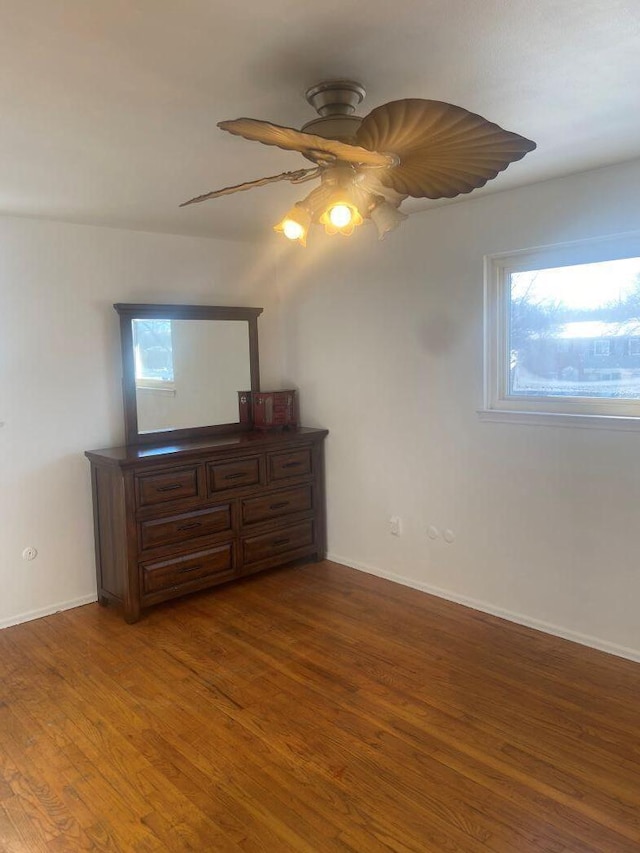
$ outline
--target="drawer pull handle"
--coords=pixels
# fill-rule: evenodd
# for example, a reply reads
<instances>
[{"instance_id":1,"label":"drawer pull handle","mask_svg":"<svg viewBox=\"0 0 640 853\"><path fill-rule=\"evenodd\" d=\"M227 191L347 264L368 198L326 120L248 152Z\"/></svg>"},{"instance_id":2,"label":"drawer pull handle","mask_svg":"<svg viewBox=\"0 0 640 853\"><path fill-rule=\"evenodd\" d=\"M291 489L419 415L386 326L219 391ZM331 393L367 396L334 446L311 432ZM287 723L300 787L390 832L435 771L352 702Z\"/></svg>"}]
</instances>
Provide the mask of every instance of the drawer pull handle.
<instances>
[{"instance_id":1,"label":"drawer pull handle","mask_svg":"<svg viewBox=\"0 0 640 853\"><path fill-rule=\"evenodd\" d=\"M248 475L244 472L237 472L239 473L228 474L224 476L225 481L226 480L231 480L241 478L246 476Z\"/></svg>"},{"instance_id":2,"label":"drawer pull handle","mask_svg":"<svg viewBox=\"0 0 640 853\"><path fill-rule=\"evenodd\" d=\"M184 531L197 528L203 525L202 524L201 522L193 522L191 523L185 524L176 528L180 531Z\"/></svg>"},{"instance_id":3,"label":"drawer pull handle","mask_svg":"<svg viewBox=\"0 0 640 853\"><path fill-rule=\"evenodd\" d=\"M270 510L274 510L286 507L289 505L289 501L282 501L282 502L271 504L269 507Z\"/></svg>"},{"instance_id":4,"label":"drawer pull handle","mask_svg":"<svg viewBox=\"0 0 640 853\"><path fill-rule=\"evenodd\" d=\"M288 538L281 538L283 539L278 539L273 541L273 545L275 546L279 546L288 544L291 540Z\"/></svg>"},{"instance_id":5,"label":"drawer pull handle","mask_svg":"<svg viewBox=\"0 0 640 853\"><path fill-rule=\"evenodd\" d=\"M281 466L284 468L289 468L298 467L303 464L301 461L293 461L291 462L285 463Z\"/></svg>"},{"instance_id":6,"label":"drawer pull handle","mask_svg":"<svg viewBox=\"0 0 640 853\"><path fill-rule=\"evenodd\" d=\"M183 485L179 483L170 484L156 487L156 491L161 492L165 492L172 491L178 489L182 489Z\"/></svg>"},{"instance_id":7,"label":"drawer pull handle","mask_svg":"<svg viewBox=\"0 0 640 853\"><path fill-rule=\"evenodd\" d=\"M203 567L200 565L195 565L197 566L183 567L179 569L178 570L178 574L188 573L191 572L196 571L201 569Z\"/></svg>"}]
</instances>

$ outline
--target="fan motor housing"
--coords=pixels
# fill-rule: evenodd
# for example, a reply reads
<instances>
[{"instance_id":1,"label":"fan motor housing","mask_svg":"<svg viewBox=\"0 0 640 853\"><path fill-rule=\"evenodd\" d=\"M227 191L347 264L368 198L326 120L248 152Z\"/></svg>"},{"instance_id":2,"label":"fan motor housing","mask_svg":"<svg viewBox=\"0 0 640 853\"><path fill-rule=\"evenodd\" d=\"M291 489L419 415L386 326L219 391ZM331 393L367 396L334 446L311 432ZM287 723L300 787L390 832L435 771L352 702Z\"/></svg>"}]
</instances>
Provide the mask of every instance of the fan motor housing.
<instances>
[{"instance_id":1,"label":"fan motor housing","mask_svg":"<svg viewBox=\"0 0 640 853\"><path fill-rule=\"evenodd\" d=\"M361 117L354 115L357 106L363 102L366 93L364 87L358 82L347 80L333 80L320 83L308 89L305 94L308 102L318 112L319 117L308 122L301 128L303 132L312 133L319 136L346 142L353 142L357 131L362 121Z\"/></svg>"},{"instance_id":2,"label":"fan motor housing","mask_svg":"<svg viewBox=\"0 0 640 853\"><path fill-rule=\"evenodd\" d=\"M334 139L345 142L354 142L357 131L362 121L362 117L346 115L329 115L331 116L322 117L309 121L300 129L304 132L311 133L323 138Z\"/></svg>"}]
</instances>

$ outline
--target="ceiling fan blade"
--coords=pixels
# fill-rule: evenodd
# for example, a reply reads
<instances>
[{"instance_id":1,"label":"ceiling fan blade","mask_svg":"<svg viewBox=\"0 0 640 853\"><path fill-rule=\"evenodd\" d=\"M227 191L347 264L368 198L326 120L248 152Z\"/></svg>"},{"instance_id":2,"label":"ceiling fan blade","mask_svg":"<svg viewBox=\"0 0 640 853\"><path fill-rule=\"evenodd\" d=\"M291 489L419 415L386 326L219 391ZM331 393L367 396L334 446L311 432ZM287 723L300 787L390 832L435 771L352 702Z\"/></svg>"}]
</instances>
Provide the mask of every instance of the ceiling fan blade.
<instances>
[{"instance_id":1,"label":"ceiling fan blade","mask_svg":"<svg viewBox=\"0 0 640 853\"><path fill-rule=\"evenodd\" d=\"M517 134L507 131L479 116L460 107L443 102L419 99L406 99L388 103L375 109L364 118L356 134L357 143L368 149L393 152L400 157L400 164L380 173L379 180L399 193L418 198L451 198L483 186L511 163L520 159L537 147L535 143Z\"/></svg>"},{"instance_id":2,"label":"ceiling fan blade","mask_svg":"<svg viewBox=\"0 0 640 853\"><path fill-rule=\"evenodd\" d=\"M292 128L280 126L264 121L247 118L240 118L236 120L218 122L218 127L235 135L285 149L298 151L319 162L337 160L371 166L390 166L397 162L397 158L392 155L378 153L377 151L299 131Z\"/></svg>"},{"instance_id":3,"label":"ceiling fan blade","mask_svg":"<svg viewBox=\"0 0 640 853\"><path fill-rule=\"evenodd\" d=\"M285 180L295 183L302 182L313 178L320 174L318 167L311 167L311 168L282 173L277 175L266 177L237 185L230 186L195 197L179 205L183 207L221 196L227 195L272 183Z\"/></svg>"}]
</instances>

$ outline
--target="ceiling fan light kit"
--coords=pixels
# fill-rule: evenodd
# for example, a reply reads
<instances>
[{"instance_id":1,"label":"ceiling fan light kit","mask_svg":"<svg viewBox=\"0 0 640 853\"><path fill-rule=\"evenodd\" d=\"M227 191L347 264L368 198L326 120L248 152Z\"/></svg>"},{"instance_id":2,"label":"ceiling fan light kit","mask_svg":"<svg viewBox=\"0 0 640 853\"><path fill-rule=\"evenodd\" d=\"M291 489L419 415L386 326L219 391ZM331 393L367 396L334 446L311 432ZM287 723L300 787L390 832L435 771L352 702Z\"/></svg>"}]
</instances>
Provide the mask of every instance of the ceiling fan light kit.
<instances>
[{"instance_id":1,"label":"ceiling fan light kit","mask_svg":"<svg viewBox=\"0 0 640 853\"><path fill-rule=\"evenodd\" d=\"M327 233L347 236L366 219L373 222L381 239L408 217L399 208L405 198L452 198L483 186L514 162L536 147L535 143L460 107L444 102L420 99L407 99L390 102L375 109L364 118L354 114L365 95L365 88L353 80L325 81L307 90L306 98L320 115L303 126L301 131L249 118L219 122L218 127L241 137L301 153L315 165L311 168L288 172L207 193L189 200L183 206L283 180L296 184L320 178L321 184L293 207L274 229L290 239L305 246L310 225L323 224Z\"/></svg>"},{"instance_id":2,"label":"ceiling fan light kit","mask_svg":"<svg viewBox=\"0 0 640 853\"><path fill-rule=\"evenodd\" d=\"M275 231L283 233L289 240L298 241L301 245L306 246L306 241L308 230L311 224L311 213L302 204L298 203L287 213L281 222L274 226Z\"/></svg>"}]
</instances>

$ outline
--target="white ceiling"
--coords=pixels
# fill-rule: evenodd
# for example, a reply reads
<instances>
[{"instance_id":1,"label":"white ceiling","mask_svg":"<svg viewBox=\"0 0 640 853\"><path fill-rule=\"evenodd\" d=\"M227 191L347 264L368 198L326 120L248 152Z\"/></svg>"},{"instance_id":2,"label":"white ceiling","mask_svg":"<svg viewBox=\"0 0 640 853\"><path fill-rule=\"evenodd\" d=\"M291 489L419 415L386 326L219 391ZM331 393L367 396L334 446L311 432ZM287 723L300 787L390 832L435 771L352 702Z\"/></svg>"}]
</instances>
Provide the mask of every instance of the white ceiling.
<instances>
[{"instance_id":1,"label":"white ceiling","mask_svg":"<svg viewBox=\"0 0 640 853\"><path fill-rule=\"evenodd\" d=\"M298 127L315 115L304 99L304 89L325 79L344 77L363 82L368 92L361 114L382 103L407 96L455 102L537 142L539 147L479 192L494 191L640 157L640 0L327 0L315 3L293 0L0 0L0 212L144 230L243 239L263 235L308 188L277 184L179 210L179 202L219 187L309 165L298 155L243 140L216 129L218 120L247 116ZM428 206L429 202L412 202L412 210Z\"/></svg>"}]
</instances>

